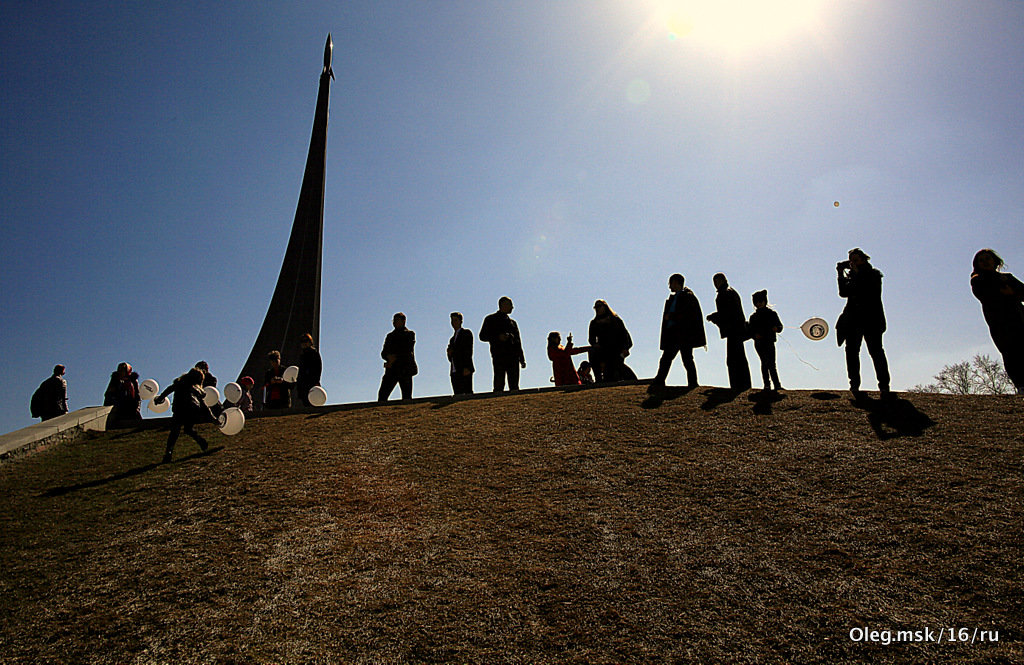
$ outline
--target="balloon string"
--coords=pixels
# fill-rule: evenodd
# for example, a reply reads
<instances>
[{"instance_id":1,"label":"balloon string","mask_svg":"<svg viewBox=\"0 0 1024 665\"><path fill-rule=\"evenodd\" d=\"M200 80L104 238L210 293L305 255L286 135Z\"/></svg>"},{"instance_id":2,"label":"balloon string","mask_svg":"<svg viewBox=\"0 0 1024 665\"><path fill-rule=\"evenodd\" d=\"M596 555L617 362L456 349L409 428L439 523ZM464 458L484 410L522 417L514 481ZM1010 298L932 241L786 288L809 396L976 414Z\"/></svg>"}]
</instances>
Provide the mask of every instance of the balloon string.
<instances>
[{"instance_id":1,"label":"balloon string","mask_svg":"<svg viewBox=\"0 0 1024 665\"><path fill-rule=\"evenodd\" d=\"M810 363L804 360L799 356L794 348L790 342L779 333L779 338L783 340L787 345L795 357L802 363L809 366L816 371L821 371L817 367Z\"/></svg>"}]
</instances>

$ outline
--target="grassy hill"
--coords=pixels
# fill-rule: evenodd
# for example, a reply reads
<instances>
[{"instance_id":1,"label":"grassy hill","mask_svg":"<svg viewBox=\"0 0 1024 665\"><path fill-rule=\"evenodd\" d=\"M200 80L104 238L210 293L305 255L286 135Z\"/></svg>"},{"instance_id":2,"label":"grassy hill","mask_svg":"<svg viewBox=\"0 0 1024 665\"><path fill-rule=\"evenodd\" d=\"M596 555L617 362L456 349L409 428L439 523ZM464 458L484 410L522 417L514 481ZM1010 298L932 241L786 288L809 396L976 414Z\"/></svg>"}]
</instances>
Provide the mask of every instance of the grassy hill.
<instances>
[{"instance_id":1,"label":"grassy hill","mask_svg":"<svg viewBox=\"0 0 1024 665\"><path fill-rule=\"evenodd\" d=\"M1024 401L1016 397L910 396L910 401L853 405L845 394L792 392L774 403L707 388L650 401L640 385L447 402L440 401L251 420L239 436L228 438L206 425L214 451L203 457L190 439L180 438L173 463L160 466L165 431L113 432L0 464L0 609L0 663L107 663L664 662L1024 662L1021 509L1024 504ZM888 643L851 640L852 628L891 632ZM929 631L943 642L897 641L897 630Z\"/></svg>"}]
</instances>

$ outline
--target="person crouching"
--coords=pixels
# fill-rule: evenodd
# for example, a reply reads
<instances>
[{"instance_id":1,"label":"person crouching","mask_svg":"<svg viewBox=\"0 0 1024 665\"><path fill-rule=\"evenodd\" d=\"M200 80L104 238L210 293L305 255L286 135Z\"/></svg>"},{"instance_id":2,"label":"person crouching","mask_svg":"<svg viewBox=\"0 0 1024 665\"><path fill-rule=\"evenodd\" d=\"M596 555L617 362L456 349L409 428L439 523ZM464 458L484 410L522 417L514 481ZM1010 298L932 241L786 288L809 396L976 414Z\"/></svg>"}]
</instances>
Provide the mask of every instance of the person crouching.
<instances>
[{"instance_id":1,"label":"person crouching","mask_svg":"<svg viewBox=\"0 0 1024 665\"><path fill-rule=\"evenodd\" d=\"M208 451L208 442L193 429L196 424L217 422L210 409L204 402L205 393L202 386L206 374L198 368L193 368L178 378L166 389L154 399L154 403L161 404L169 393L173 393L171 426L162 463L169 463L172 458L173 448L182 429L197 442L203 452Z\"/></svg>"}]
</instances>

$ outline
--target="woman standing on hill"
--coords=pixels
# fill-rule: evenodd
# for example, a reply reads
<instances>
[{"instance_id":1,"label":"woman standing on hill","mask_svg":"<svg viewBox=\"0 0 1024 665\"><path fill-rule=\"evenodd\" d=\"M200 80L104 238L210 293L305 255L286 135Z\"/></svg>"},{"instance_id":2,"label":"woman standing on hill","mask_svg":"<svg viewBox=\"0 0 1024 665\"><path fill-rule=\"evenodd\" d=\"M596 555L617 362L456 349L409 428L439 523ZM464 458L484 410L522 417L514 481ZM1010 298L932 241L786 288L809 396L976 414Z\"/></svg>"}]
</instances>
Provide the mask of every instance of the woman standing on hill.
<instances>
[{"instance_id":1,"label":"woman standing on hill","mask_svg":"<svg viewBox=\"0 0 1024 665\"><path fill-rule=\"evenodd\" d=\"M978 250L973 261L973 272L970 279L973 294L981 303L984 317L989 326L993 342L1002 355L1005 369L1019 394L1024 394L1024 303L1024 284L1010 273L999 272L1005 262L991 249Z\"/></svg>"}]
</instances>

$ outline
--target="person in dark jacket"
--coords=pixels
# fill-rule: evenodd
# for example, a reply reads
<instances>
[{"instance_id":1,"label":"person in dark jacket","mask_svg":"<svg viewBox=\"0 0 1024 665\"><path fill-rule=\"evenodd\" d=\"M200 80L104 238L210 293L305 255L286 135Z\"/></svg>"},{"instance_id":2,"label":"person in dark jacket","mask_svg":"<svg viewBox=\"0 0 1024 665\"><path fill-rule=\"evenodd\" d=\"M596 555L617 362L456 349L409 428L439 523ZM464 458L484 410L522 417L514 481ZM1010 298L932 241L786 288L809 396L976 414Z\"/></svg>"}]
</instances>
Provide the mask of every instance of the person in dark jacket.
<instances>
[{"instance_id":1,"label":"person in dark jacket","mask_svg":"<svg viewBox=\"0 0 1024 665\"><path fill-rule=\"evenodd\" d=\"M268 355L269 366L265 373L264 382L264 409L286 409L291 407L290 391L288 385L283 379L284 368L281 362L281 353L277 350L272 350Z\"/></svg>"},{"instance_id":2,"label":"person in dark jacket","mask_svg":"<svg viewBox=\"0 0 1024 665\"><path fill-rule=\"evenodd\" d=\"M761 372L765 392L782 390L776 366L776 350L775 346L777 333L783 332L783 325L776 311L768 307L768 299L766 289L753 293L752 298L755 310L750 317L748 326L750 335L754 341L754 347L761 361ZM774 381L774 390L770 387Z\"/></svg>"},{"instance_id":3,"label":"person in dark jacket","mask_svg":"<svg viewBox=\"0 0 1024 665\"><path fill-rule=\"evenodd\" d=\"M169 463L172 458L173 449L182 429L197 442L203 452L208 451L208 442L195 431L194 426L203 423L216 422L214 415L204 401L205 393L202 385L206 377L204 372L196 366L175 380L154 399L154 403L161 404L168 394L173 394L171 426L162 463Z\"/></svg>"},{"instance_id":4,"label":"person in dark jacket","mask_svg":"<svg viewBox=\"0 0 1024 665\"><path fill-rule=\"evenodd\" d=\"M209 364L204 360L200 360L194 366L195 368L200 370L204 373L203 388L210 387L216 388L218 383L217 377L210 372ZM224 408L219 402L210 408L215 417L220 415Z\"/></svg>"},{"instance_id":5,"label":"person in dark jacket","mask_svg":"<svg viewBox=\"0 0 1024 665\"><path fill-rule=\"evenodd\" d=\"M624 367L625 358L629 356L633 341L621 318L613 311L605 300L599 299L594 303L595 318L591 321L588 332L588 341L591 348L589 359L597 382L612 382L634 377L631 371L627 374Z\"/></svg>"},{"instance_id":6,"label":"person in dark jacket","mask_svg":"<svg viewBox=\"0 0 1024 665\"><path fill-rule=\"evenodd\" d=\"M882 336L886 329L886 324L882 302L882 273L870 264L870 257L859 248L849 250L849 260L837 263L839 295L847 299L847 303L836 324L837 341L839 345L846 344L846 359L851 391L856 399L862 398L860 372L860 348L863 340L873 362L879 389L883 397L890 397L890 376L886 357L882 344Z\"/></svg>"},{"instance_id":7,"label":"person in dark jacket","mask_svg":"<svg viewBox=\"0 0 1024 665\"><path fill-rule=\"evenodd\" d=\"M1003 356L1004 367L1018 394L1024 394L1024 303L1024 284L1011 274L1000 271L1004 264L1003 259L990 248L977 251L973 261L973 272L970 279L972 292L981 304L984 317L989 327L994 344Z\"/></svg>"},{"instance_id":8,"label":"person in dark jacket","mask_svg":"<svg viewBox=\"0 0 1024 665\"><path fill-rule=\"evenodd\" d=\"M414 354L415 333L406 327L406 316L400 312L394 315L393 320L394 330L387 334L382 350L381 355L385 361L384 366L385 370L378 395L378 402L386 402L396 385L400 387L402 399L412 399L413 378L418 372Z\"/></svg>"},{"instance_id":9,"label":"person in dark jacket","mask_svg":"<svg viewBox=\"0 0 1024 665\"><path fill-rule=\"evenodd\" d=\"M671 294L665 304L661 329L660 346L663 353L659 363L659 370L647 391L653 393L663 389L673 360L678 353L687 372L687 384L690 389L698 386L697 372L692 352L694 348L705 346L707 342L704 327L704 320L699 302L692 290L684 286L684 277L677 273L670 276L668 284Z\"/></svg>"},{"instance_id":10,"label":"person in dark jacket","mask_svg":"<svg viewBox=\"0 0 1024 665\"><path fill-rule=\"evenodd\" d=\"M503 297L498 300L498 311L487 316L482 323L479 334L480 341L489 342L494 372L493 388L495 393L504 391L507 378L509 390L515 391L519 389L520 368L525 369L526 363L520 334L517 323L509 316L514 307L511 298Z\"/></svg>"},{"instance_id":11,"label":"person in dark jacket","mask_svg":"<svg viewBox=\"0 0 1024 665\"><path fill-rule=\"evenodd\" d=\"M707 320L718 326L721 338L726 340L726 358L730 387L733 391L743 391L752 387L749 367L745 354L744 343L747 338L746 321L739 294L728 283L726 276L722 273L716 273L712 280L717 291L716 300L716 311L707 316Z\"/></svg>"},{"instance_id":12,"label":"person in dark jacket","mask_svg":"<svg viewBox=\"0 0 1024 665\"><path fill-rule=\"evenodd\" d=\"M314 343L311 333L305 333L300 340L301 353L298 365L299 371L296 383L296 388L300 402L305 406L312 406L308 398L309 393L312 388L320 385L322 370L322 359Z\"/></svg>"},{"instance_id":13,"label":"person in dark jacket","mask_svg":"<svg viewBox=\"0 0 1024 665\"><path fill-rule=\"evenodd\" d=\"M459 312L452 312L449 317L454 332L445 351L450 364L450 379L454 395L473 393L473 374L475 370L473 362L473 334L470 330L463 327L463 315Z\"/></svg>"},{"instance_id":14,"label":"person in dark jacket","mask_svg":"<svg viewBox=\"0 0 1024 665\"><path fill-rule=\"evenodd\" d=\"M113 406L110 417L113 422L129 422L141 420L142 416L140 412L141 400L138 383L139 374L133 371L131 365L126 362L121 362L113 373L104 394L104 406Z\"/></svg>"},{"instance_id":15,"label":"person in dark jacket","mask_svg":"<svg viewBox=\"0 0 1024 665\"><path fill-rule=\"evenodd\" d=\"M59 364L54 367L51 377L43 381L32 396L31 403L32 417L39 417L43 421L57 417L68 412L67 397L67 383L63 377L66 368Z\"/></svg>"}]
</instances>

